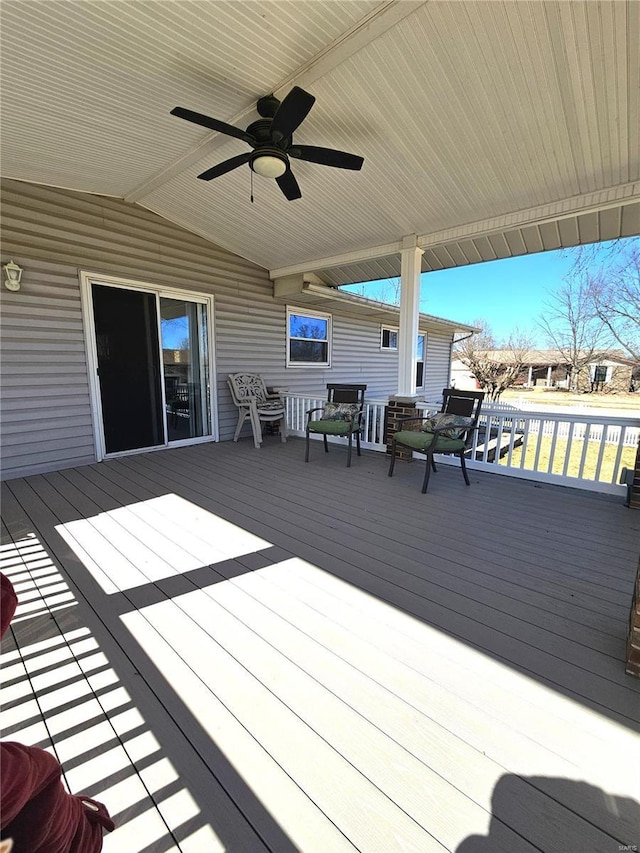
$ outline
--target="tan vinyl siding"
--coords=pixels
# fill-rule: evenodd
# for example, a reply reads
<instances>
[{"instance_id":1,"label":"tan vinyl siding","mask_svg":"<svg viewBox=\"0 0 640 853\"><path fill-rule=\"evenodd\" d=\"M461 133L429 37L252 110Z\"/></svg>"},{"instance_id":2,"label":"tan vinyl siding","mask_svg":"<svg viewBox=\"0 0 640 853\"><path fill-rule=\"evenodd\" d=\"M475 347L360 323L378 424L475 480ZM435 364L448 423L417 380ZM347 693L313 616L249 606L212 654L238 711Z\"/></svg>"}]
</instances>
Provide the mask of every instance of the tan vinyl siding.
<instances>
[{"instance_id":1,"label":"tan vinyl siding","mask_svg":"<svg viewBox=\"0 0 640 853\"><path fill-rule=\"evenodd\" d=\"M283 358L284 342L277 328L284 330L284 308L272 302L272 287L265 270L224 250L139 207L118 200L17 182L3 180L3 257L15 259L24 269L21 292L12 294L2 289L2 477L7 478L95 461L94 441L78 273L82 270L214 295L221 438L228 438L236 419L224 381L228 372L239 369L233 347L259 347L261 364L275 363ZM230 350L218 341L231 340Z\"/></svg>"},{"instance_id":2,"label":"tan vinyl siding","mask_svg":"<svg viewBox=\"0 0 640 853\"><path fill-rule=\"evenodd\" d=\"M15 476L22 471L45 470L94 461L95 455L79 288L76 269L28 257L5 239L3 250L29 271L23 277L22 290L11 294L3 288L1 296L0 343L0 378L2 386L1 430L2 466L3 476Z\"/></svg>"},{"instance_id":3,"label":"tan vinyl siding","mask_svg":"<svg viewBox=\"0 0 640 853\"><path fill-rule=\"evenodd\" d=\"M380 322L359 317L333 312L332 368L286 368L286 304L275 301L267 271L137 206L113 199L9 180L3 181L3 259L12 258L25 269L20 293L1 292L2 322L2 477L7 478L63 468L96 460L79 283L79 271L115 276L152 285L190 290L214 296L214 332L218 393L218 426L221 441L231 439L238 416L225 383L228 372L259 371L269 384L287 387L292 392L325 394L326 382L355 381L367 383L369 398L380 399L395 391L397 384L397 354L380 351ZM449 332L429 331L426 380L439 393L448 380Z\"/></svg>"},{"instance_id":4,"label":"tan vinyl siding","mask_svg":"<svg viewBox=\"0 0 640 853\"><path fill-rule=\"evenodd\" d=\"M445 333L429 332L427 336L425 374L425 395L427 399L440 399L444 387L449 387L451 353L452 335Z\"/></svg>"}]
</instances>

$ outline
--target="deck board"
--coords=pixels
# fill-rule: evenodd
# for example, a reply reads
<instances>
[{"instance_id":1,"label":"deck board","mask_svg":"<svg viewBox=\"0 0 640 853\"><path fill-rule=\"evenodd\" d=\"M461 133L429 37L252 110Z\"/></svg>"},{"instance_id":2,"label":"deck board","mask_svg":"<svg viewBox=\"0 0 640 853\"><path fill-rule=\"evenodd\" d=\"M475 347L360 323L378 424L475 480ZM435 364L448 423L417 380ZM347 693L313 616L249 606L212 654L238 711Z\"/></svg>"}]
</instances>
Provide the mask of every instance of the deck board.
<instances>
[{"instance_id":1,"label":"deck board","mask_svg":"<svg viewBox=\"0 0 640 853\"><path fill-rule=\"evenodd\" d=\"M615 600L615 591L609 591L610 578L598 557L599 572L593 583L588 565L593 559L593 548L588 541L581 543L580 549L585 566L581 566L581 575L577 576L573 564L563 560L555 543L546 543L546 547L538 541L535 559L529 560L519 552L518 566L513 565L513 544L508 546L490 534L496 529L496 511L502 511L501 523L505 525L511 539L519 545L523 537L518 528L522 523L512 524L513 506L478 505L477 499L473 505L473 515L465 520L465 525L456 541L442 544L440 536L427 537L427 555L438 554L448 547L457 555L462 546L469 561L477 562L478 555L486 555L491 561L520 571L524 568L538 577L544 577L544 565L547 561L554 566L553 582L565 581L575 594L580 594L581 585L587 586L588 594ZM267 500L269 508L281 505L289 508L294 500L302 524L305 508L320 517L325 516L332 529L347 523L341 502L335 500L334 487L330 481L325 489L315 487L313 492L291 493L282 471L278 472L279 491L269 494L267 482L256 488L253 470L237 472L232 466L228 469L225 490L230 496L237 494L240 501L253 501L259 506ZM397 534L391 533L392 541L403 543L405 536L412 536L422 524L425 533L437 533L447 520L448 505L441 506L438 500L430 509L426 518L417 495L412 502L407 502L404 488L402 510L394 513L394 523L400 526ZM374 512L368 506L356 504L349 511L348 523L353 534L369 538L373 527L385 518L384 513ZM197 462L190 462L185 465L174 459L170 462L178 482L190 483L192 488L203 487L211 492L210 484ZM381 487L376 471L376 481L368 477L360 486L378 492ZM155 467L156 460L148 459L149 467ZM488 516L485 520L478 517L480 512ZM508 558L500 553L508 549ZM424 549L424 534L421 543ZM450 552L446 558L453 558Z\"/></svg>"},{"instance_id":2,"label":"deck board","mask_svg":"<svg viewBox=\"0 0 640 853\"><path fill-rule=\"evenodd\" d=\"M326 550L330 547L326 535L322 535L329 527L334 535L341 530L345 530L351 544L351 551L359 547L363 553L378 554L378 548L383 547L386 552L393 550L394 564L400 564L402 555L396 553L393 531L388 537L395 547L391 550L386 543L380 543L378 534L371 537L372 541L355 525L350 528L345 523L344 518L340 519L322 517L324 504L320 498L321 509L314 514L310 507L307 512L297 503L296 524L301 536L304 529L308 529L312 536L314 531L321 531L320 540L316 539L317 546ZM282 505L276 498L272 498L266 511L269 515L269 519L278 529L283 530L281 517L283 513L278 511L277 507ZM255 507L254 517L263 521L267 518L259 500L250 494L239 497L245 499L248 513ZM203 497L205 486L193 481L182 486L190 489L190 493L198 498ZM433 565L434 559L429 552L424 550L418 552L417 556L422 565L428 559L429 565ZM462 566L475 570L474 564L479 568L484 564L478 564L477 557ZM264 532L265 537L276 535L273 526ZM428 548L446 549L445 543L433 545L429 543ZM226 506L230 506L232 499L232 493L230 489L226 499ZM574 585L576 590L575 595L580 595L578 580ZM585 602L593 598L584 593L583 595ZM422 536L429 541L428 530ZM291 510L291 506L284 505L284 509ZM249 501L253 501L253 508L248 505ZM403 546L401 542L398 551ZM217 506L214 502L210 506ZM320 517L315 520L314 515ZM451 560L455 566L456 561ZM349 519L352 514L350 510Z\"/></svg>"},{"instance_id":3,"label":"deck board","mask_svg":"<svg viewBox=\"0 0 640 853\"><path fill-rule=\"evenodd\" d=\"M291 520L291 506L278 510L285 500L275 495L264 510L248 492L241 504L232 484L226 484L223 504L209 497L206 491L207 476L199 466L185 473L173 468L174 482L190 500L201 501L214 511L243 504L249 517L268 518L273 527L264 533L265 537L275 534L277 528L314 547L315 555L321 549L338 559L344 572L352 570L357 583L368 584L373 593L394 597L397 605L405 606L421 618L427 618L456 634L465 634L468 640L502 657L514 659L531 671L545 674L560 685L570 684L583 697L594 697L598 694L599 682L595 672L616 665L598 651L585 656L584 649L570 640L559 644L556 636L534 629L491 606L478 609L477 600L442 589L423 577L424 562L407 561L381 545L377 533L373 543L358 530L350 530L345 521L332 521L330 540L326 535L326 522L315 520L310 511ZM628 718L636 713L636 694L625 686L612 685L612 694L618 697L620 713ZM155 468L159 463L156 454L144 468ZM618 619L626 618L627 606L618 608ZM343 556L349 552L351 564ZM618 649L623 654L622 640Z\"/></svg>"},{"instance_id":4,"label":"deck board","mask_svg":"<svg viewBox=\"0 0 640 853\"><path fill-rule=\"evenodd\" d=\"M3 723L14 738L58 749L71 784L107 801L121 826L104 847L134 853L211 850L248 851L457 851L486 838L492 851L603 850L634 842L640 833L638 780L640 684L623 673L624 638L640 530L640 516L608 497L475 472L468 490L457 470L441 465L425 497L419 493L423 465L399 465L389 480L384 457L366 452L346 470L343 448L313 448L311 463L304 466L302 441L267 441L259 452L245 441L151 453L16 481L3 485L3 569L21 585L21 620L4 644Z\"/></svg>"}]
</instances>

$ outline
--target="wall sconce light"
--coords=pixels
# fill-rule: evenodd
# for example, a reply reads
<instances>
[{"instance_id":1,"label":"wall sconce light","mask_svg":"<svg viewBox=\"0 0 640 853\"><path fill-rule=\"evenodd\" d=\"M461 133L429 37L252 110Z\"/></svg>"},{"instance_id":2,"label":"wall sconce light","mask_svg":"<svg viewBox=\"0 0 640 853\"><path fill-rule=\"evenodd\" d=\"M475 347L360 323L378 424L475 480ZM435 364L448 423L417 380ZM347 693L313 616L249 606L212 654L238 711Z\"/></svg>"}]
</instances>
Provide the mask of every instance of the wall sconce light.
<instances>
[{"instance_id":1,"label":"wall sconce light","mask_svg":"<svg viewBox=\"0 0 640 853\"><path fill-rule=\"evenodd\" d=\"M5 281L4 283L6 288L11 291L20 291L20 285L23 269L12 260L10 260L3 268L5 275Z\"/></svg>"}]
</instances>

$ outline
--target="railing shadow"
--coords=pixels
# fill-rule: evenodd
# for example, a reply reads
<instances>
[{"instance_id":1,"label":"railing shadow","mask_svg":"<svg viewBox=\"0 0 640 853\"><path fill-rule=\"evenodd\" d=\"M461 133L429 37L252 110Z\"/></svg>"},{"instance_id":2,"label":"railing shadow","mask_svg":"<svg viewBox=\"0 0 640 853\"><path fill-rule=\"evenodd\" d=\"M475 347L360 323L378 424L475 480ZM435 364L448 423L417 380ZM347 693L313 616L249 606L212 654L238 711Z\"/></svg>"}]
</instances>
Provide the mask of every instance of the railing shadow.
<instances>
[{"instance_id":1,"label":"railing shadow","mask_svg":"<svg viewBox=\"0 0 640 853\"><path fill-rule=\"evenodd\" d=\"M116 832L105 837L105 850L124 850L154 853L175 849L184 841L190 849L263 850L271 848L290 853L298 850L211 737L207 734L153 659L131 641L126 650L118 646L122 636L118 615L135 608L124 595L116 595L113 608L91 579L82 572L83 587L94 607L89 606L65 572L59 571L45 546L36 538L28 523L15 524L16 541L3 535L3 572L14 584L18 597L18 610L2 642L3 668L3 738L51 751L60 762L67 790L104 802L116 824ZM152 585L143 597L147 605L167 597ZM180 725L176 729L158 714L158 700ZM181 575L183 592L194 580Z\"/></svg>"}]
</instances>

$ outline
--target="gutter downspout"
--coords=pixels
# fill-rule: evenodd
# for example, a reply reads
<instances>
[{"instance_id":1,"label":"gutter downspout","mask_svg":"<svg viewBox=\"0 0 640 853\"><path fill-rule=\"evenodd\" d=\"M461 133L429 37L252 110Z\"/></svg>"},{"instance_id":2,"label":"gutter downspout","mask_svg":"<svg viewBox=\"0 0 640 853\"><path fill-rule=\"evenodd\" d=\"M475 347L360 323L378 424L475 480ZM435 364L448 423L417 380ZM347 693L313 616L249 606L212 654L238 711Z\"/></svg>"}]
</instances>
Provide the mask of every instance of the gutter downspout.
<instances>
[{"instance_id":1,"label":"gutter downspout","mask_svg":"<svg viewBox=\"0 0 640 853\"><path fill-rule=\"evenodd\" d=\"M463 337L457 339L453 338L450 344L449 367L449 387L451 384L451 377L453 354L453 349L456 344L472 337L477 332L471 332Z\"/></svg>"}]
</instances>

